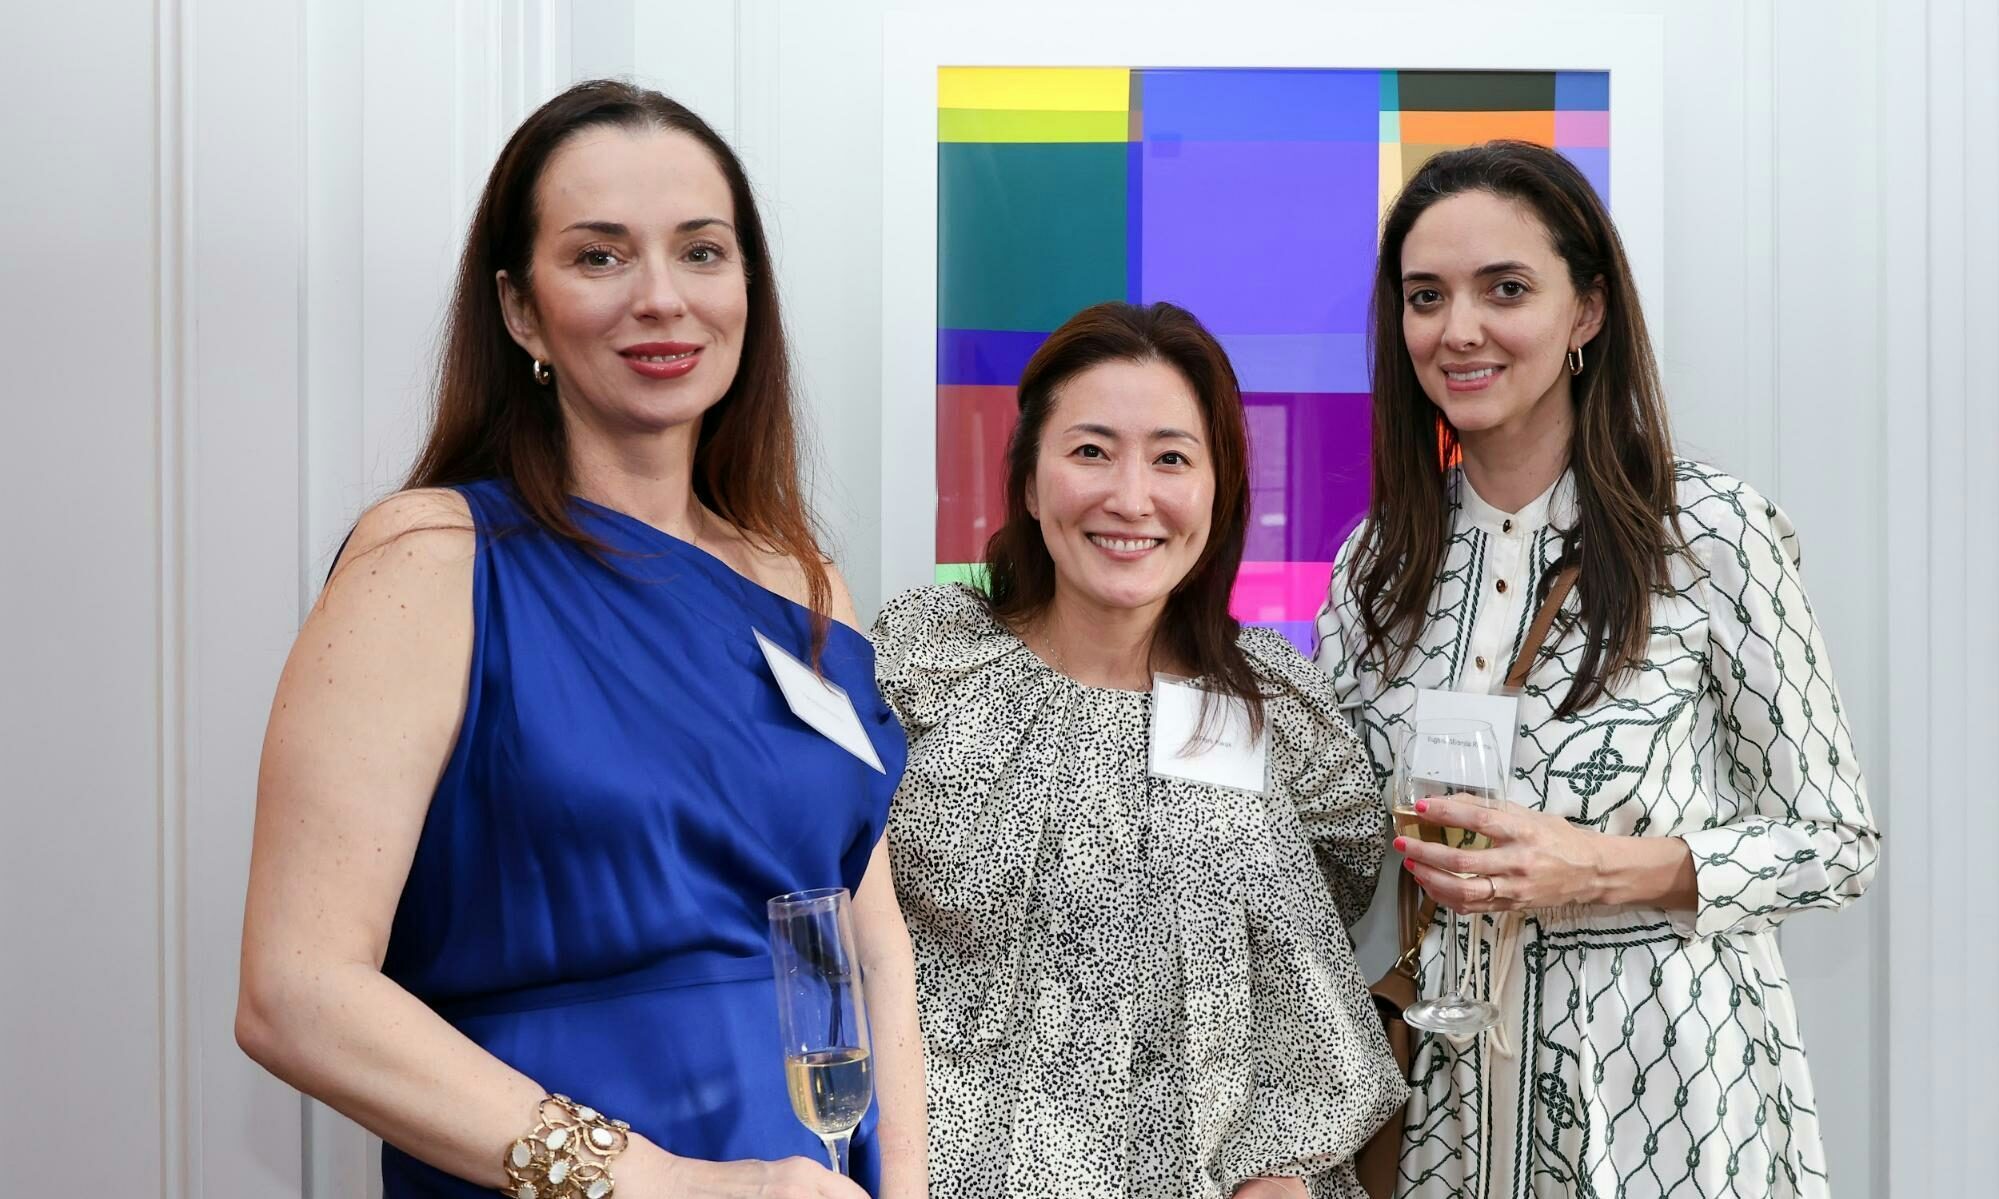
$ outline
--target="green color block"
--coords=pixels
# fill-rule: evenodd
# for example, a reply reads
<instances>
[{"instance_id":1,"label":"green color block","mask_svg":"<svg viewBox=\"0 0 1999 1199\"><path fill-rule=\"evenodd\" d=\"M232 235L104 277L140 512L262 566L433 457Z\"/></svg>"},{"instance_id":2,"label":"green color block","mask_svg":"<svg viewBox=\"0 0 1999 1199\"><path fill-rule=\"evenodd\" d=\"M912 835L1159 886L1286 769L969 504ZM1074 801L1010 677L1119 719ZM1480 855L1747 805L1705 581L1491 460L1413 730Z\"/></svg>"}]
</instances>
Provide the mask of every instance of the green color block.
<instances>
[{"instance_id":1,"label":"green color block","mask_svg":"<svg viewBox=\"0 0 1999 1199\"><path fill-rule=\"evenodd\" d=\"M1401 115L1398 110L1384 110L1379 115L1379 140L1386 145L1400 142Z\"/></svg>"},{"instance_id":2,"label":"green color block","mask_svg":"<svg viewBox=\"0 0 1999 1199\"><path fill-rule=\"evenodd\" d=\"M1384 70L1379 73L1379 107L1384 113L1398 111L1401 107L1399 95L1399 72L1392 70Z\"/></svg>"},{"instance_id":3,"label":"green color block","mask_svg":"<svg viewBox=\"0 0 1999 1199\"><path fill-rule=\"evenodd\" d=\"M1051 331L1080 309L1100 301L1126 298L1128 145L1117 143L944 143L939 145L938 199L938 324L940 328L1028 332Z\"/></svg>"},{"instance_id":4,"label":"green color block","mask_svg":"<svg viewBox=\"0 0 1999 1199\"><path fill-rule=\"evenodd\" d=\"M1080 112L1041 110L1001 110L939 109L939 141L947 143L1054 143L1123 142L1128 138L1129 120L1125 112Z\"/></svg>"},{"instance_id":5,"label":"green color block","mask_svg":"<svg viewBox=\"0 0 1999 1199\"><path fill-rule=\"evenodd\" d=\"M937 584L963 583L981 592L987 591L987 577L985 565L978 563L958 563L956 564L938 564L935 568L935 580Z\"/></svg>"}]
</instances>

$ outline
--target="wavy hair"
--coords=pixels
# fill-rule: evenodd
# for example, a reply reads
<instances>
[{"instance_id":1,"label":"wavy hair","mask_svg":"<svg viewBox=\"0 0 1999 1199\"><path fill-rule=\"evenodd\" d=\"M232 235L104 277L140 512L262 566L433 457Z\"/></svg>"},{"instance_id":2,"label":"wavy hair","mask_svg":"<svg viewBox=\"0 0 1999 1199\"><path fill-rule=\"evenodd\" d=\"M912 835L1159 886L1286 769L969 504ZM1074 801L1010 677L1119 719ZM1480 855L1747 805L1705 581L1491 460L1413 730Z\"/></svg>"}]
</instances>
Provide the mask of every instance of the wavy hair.
<instances>
[{"instance_id":1,"label":"wavy hair","mask_svg":"<svg viewBox=\"0 0 1999 1199\"><path fill-rule=\"evenodd\" d=\"M1201 557L1172 591L1153 635L1153 651L1164 649L1178 665L1249 706L1253 728L1262 728L1263 698L1258 679L1237 641L1241 626L1229 613L1229 600L1244 548L1250 506L1246 420L1238 379L1222 347L1189 311L1163 301L1143 308L1113 300L1083 309L1050 335L1025 366L1018 387L1019 418L1007 448L1006 520L986 546L987 606L996 620L1018 629L1043 614L1055 595L1056 569L1038 521L1027 510L1027 489L1037 467L1042 435L1064 384L1091 368L1110 362L1165 362L1187 379L1201 408L1216 479L1211 528Z\"/></svg>"},{"instance_id":2,"label":"wavy hair","mask_svg":"<svg viewBox=\"0 0 1999 1199\"><path fill-rule=\"evenodd\" d=\"M1539 219L1578 294L1601 288L1606 319L1572 384L1576 416L1568 449L1579 518L1564 534L1559 565L1579 564L1580 622L1586 632L1585 649L1557 715L1569 716L1598 700L1613 681L1642 658L1647 644L1653 591L1666 583L1669 556L1685 547L1676 527L1674 454L1658 369L1625 251L1601 199L1581 172L1561 154L1530 142L1497 141L1432 156L1406 185L1385 218L1372 297L1372 483L1366 528L1345 580L1363 623L1368 655L1399 670L1421 631L1450 530L1446 464L1457 458L1457 433L1421 388L1403 335L1402 245L1416 221L1439 200L1477 190L1520 204Z\"/></svg>"},{"instance_id":3,"label":"wavy hair","mask_svg":"<svg viewBox=\"0 0 1999 1199\"><path fill-rule=\"evenodd\" d=\"M611 79L578 83L540 106L509 139L489 174L464 245L449 310L429 432L404 486L412 488L446 486L494 476L509 480L537 525L597 553L602 548L577 525L569 505L572 475L562 417L530 373L530 358L509 336L494 281L500 271L532 298L532 252L539 219L537 185L554 153L580 131L602 127L675 132L693 138L708 151L728 184L747 277L748 312L740 364L728 391L703 417L694 452L692 479L696 498L746 534L798 561L807 581L815 662L828 634L831 588L826 562L804 494L789 355L765 230L743 166L728 145L694 112L658 92Z\"/></svg>"}]
</instances>

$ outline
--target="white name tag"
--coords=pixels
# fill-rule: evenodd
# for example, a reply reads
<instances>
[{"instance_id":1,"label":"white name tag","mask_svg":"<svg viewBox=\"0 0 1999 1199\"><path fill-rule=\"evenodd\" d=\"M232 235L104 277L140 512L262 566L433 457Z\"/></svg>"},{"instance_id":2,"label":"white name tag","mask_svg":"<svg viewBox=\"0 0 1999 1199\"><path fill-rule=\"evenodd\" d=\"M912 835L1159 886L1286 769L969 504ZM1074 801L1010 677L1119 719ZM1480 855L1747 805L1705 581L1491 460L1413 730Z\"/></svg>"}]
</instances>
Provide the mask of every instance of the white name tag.
<instances>
[{"instance_id":1,"label":"white name tag","mask_svg":"<svg viewBox=\"0 0 1999 1199\"><path fill-rule=\"evenodd\" d=\"M1434 719L1454 719L1483 721L1492 727L1501 757L1502 779L1510 784L1517 720L1518 698L1512 695L1484 694L1424 689L1417 692L1412 722ZM1464 779L1439 779L1445 783L1464 783Z\"/></svg>"},{"instance_id":2,"label":"white name tag","mask_svg":"<svg viewBox=\"0 0 1999 1199\"><path fill-rule=\"evenodd\" d=\"M844 689L814 673L810 667L758 631L753 631L778 685L793 713L806 724L880 773L887 773L863 726L853 703Z\"/></svg>"},{"instance_id":3,"label":"white name tag","mask_svg":"<svg viewBox=\"0 0 1999 1199\"><path fill-rule=\"evenodd\" d=\"M1266 792L1268 768L1268 727L1252 737L1247 704L1234 697L1216 697L1221 710L1205 733L1201 726L1202 704L1209 693L1187 681L1155 675L1152 699L1149 764L1151 774L1260 794Z\"/></svg>"}]
</instances>

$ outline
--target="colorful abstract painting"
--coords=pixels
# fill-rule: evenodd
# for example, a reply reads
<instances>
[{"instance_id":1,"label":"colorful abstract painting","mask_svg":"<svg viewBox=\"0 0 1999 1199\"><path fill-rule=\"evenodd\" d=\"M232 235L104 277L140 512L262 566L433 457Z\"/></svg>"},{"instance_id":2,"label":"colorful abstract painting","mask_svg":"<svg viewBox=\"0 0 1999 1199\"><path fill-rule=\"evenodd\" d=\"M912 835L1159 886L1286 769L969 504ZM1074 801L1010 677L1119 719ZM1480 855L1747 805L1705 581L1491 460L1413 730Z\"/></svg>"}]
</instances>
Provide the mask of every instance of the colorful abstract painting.
<instances>
[{"instance_id":1,"label":"colorful abstract painting","mask_svg":"<svg viewBox=\"0 0 1999 1199\"><path fill-rule=\"evenodd\" d=\"M1609 77L1607 72L1059 68L942 68L938 72L938 265L936 381L937 579L973 578L986 541L1003 520L1004 447L1014 422L1014 388L1023 366L1046 335L1077 310L1101 300L1172 301L1194 312L1227 348L1245 392L1252 454L1253 520L1232 603L1238 619L1275 628L1309 651L1311 622L1325 596L1335 550L1364 513L1368 492L1367 306L1380 216L1404 182L1433 153L1504 136L1558 147L1609 199Z\"/></svg>"}]
</instances>

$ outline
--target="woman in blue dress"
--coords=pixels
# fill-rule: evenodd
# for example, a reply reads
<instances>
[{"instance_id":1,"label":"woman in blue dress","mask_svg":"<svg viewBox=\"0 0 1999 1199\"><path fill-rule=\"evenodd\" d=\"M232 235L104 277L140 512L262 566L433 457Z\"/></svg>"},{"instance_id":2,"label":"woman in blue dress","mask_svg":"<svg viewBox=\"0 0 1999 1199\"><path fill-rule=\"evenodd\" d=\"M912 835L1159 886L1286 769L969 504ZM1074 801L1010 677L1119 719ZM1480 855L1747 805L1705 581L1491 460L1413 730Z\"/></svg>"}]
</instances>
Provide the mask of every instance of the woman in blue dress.
<instances>
[{"instance_id":1,"label":"woman in blue dress","mask_svg":"<svg viewBox=\"0 0 1999 1199\"><path fill-rule=\"evenodd\" d=\"M509 1193L525 1199L853 1198L926 1194L924 1097L910 954L881 837L905 739L873 685L873 658L840 579L817 550L799 482L786 354L766 240L739 161L700 118L657 93L606 81L576 86L533 114L501 152L468 235L446 335L435 422L406 489L363 515L295 645L280 682L263 751L237 1034L253 1058L381 1136L387 1199ZM877 1109L855 1137L852 1182L829 1171L786 1099L763 902L794 889L853 889L874 1044ZM870 764L792 714L757 633L845 690L882 767Z\"/></svg>"}]
</instances>

